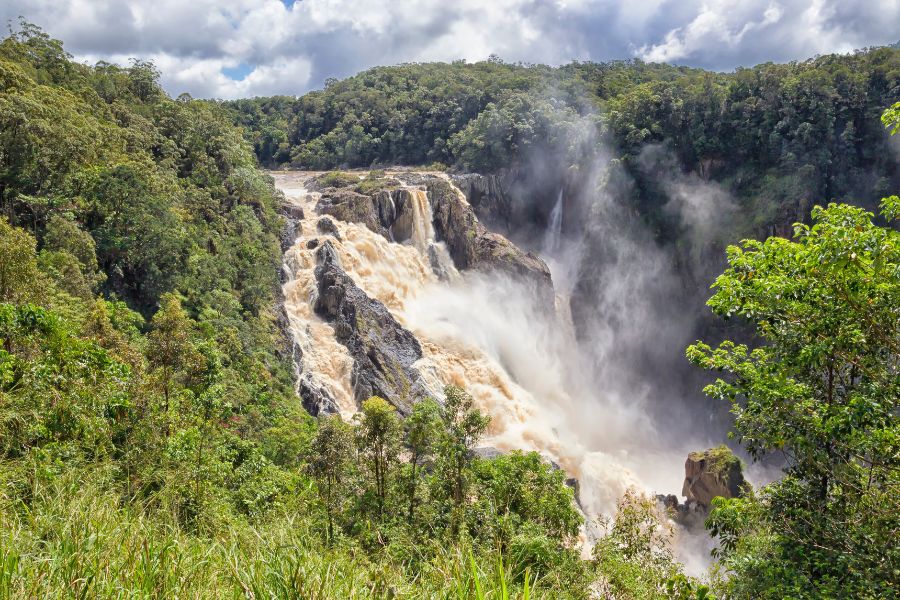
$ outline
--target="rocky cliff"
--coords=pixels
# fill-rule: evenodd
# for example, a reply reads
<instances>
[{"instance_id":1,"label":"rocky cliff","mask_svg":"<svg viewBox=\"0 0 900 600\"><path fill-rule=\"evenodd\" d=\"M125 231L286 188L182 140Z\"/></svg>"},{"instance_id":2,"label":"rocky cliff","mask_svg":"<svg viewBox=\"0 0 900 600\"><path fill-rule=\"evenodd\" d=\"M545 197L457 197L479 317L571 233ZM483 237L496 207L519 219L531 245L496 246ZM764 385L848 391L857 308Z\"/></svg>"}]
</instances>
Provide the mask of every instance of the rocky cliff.
<instances>
[{"instance_id":1,"label":"rocky cliff","mask_svg":"<svg viewBox=\"0 0 900 600\"><path fill-rule=\"evenodd\" d=\"M330 240L326 240L316 251L317 265L315 275L318 287L318 295L314 307L317 314L333 324L336 339L348 349L354 361L351 380L356 400L360 402L374 395L389 399L402 415L409 414L413 403L427 394L420 381L420 375L413 365L422 355L421 347L413 334L401 326L382 303L366 295L342 269L338 255Z\"/></svg>"}]
</instances>

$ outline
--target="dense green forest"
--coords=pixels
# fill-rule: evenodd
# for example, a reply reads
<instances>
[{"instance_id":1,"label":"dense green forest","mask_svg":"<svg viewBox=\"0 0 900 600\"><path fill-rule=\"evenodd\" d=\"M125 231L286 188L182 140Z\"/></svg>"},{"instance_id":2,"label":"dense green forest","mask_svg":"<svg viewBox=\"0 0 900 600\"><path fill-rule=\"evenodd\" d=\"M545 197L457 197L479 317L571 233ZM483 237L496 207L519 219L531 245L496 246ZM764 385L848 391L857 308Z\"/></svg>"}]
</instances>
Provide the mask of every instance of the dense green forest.
<instances>
[{"instance_id":1,"label":"dense green forest","mask_svg":"<svg viewBox=\"0 0 900 600\"><path fill-rule=\"evenodd\" d=\"M751 218L760 225L789 225L816 202L852 197L872 208L898 185L897 162L878 119L883 109L900 99L900 49L881 47L845 55L830 55L791 64L766 64L724 73L630 60L605 63L573 63L558 68L510 64L499 61L414 64L375 68L301 96L247 99L224 103L237 123L244 127L262 164L310 168L359 167L390 164L438 164L477 172L491 172L537 161L551 164L559 174L592 158L598 146L612 148L638 183L638 195L647 212L663 201L653 169L642 169L639 157L648 144L667 144L681 168L721 182L745 204Z\"/></svg>"},{"instance_id":2,"label":"dense green forest","mask_svg":"<svg viewBox=\"0 0 900 600\"><path fill-rule=\"evenodd\" d=\"M532 452L482 458L474 451L490 424L464 390L449 386L443 403L420 401L405 420L382 398L367 399L354 421L307 416L295 392L289 342L279 324L281 197L258 163L309 166L432 163L493 171L552 148L565 168L579 164L599 140L576 134L587 117L628 162L649 143L670 143L683 164L755 190L776 190L788 201L808 192L811 203L853 191L887 195L897 176L884 128L900 125L900 104L878 121L900 86L898 50L884 49L790 65L765 65L727 75L644 63L576 64L556 69L487 63L378 68L304 96L219 103L167 97L152 63L80 65L58 42L27 23L0 45L0 598L62 597L323 598L674 598L895 597L898 592L898 325L900 317L900 239L890 226L900 214L897 197L884 199L879 216L842 204L812 211L813 225L798 225L794 241L776 237L731 248L709 306L723 318L738 316L757 326L759 346L694 344L687 355L698 366L725 374L707 393L734 404L736 437L756 456L782 451L789 462L786 478L746 496L717 503L707 525L721 543L711 588L684 575L671 550L672 530L653 499L626 493L589 560L581 557L577 539L583 521L563 472Z\"/></svg>"}]
</instances>

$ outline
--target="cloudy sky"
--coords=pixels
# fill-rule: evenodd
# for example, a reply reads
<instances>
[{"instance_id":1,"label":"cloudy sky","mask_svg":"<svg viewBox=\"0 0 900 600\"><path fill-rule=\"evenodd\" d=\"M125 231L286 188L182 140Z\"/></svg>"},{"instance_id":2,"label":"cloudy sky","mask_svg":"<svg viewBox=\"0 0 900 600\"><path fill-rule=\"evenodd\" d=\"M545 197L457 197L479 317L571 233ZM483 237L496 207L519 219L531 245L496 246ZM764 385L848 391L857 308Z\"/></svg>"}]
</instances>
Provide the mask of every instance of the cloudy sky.
<instances>
[{"instance_id":1,"label":"cloudy sky","mask_svg":"<svg viewBox=\"0 0 900 600\"><path fill-rule=\"evenodd\" d=\"M1 0L0 15L4 23L22 16L61 39L76 59L92 63L100 59L124 63L131 57L152 59L163 72L163 84L172 95L187 91L196 97L228 98L277 94L298 94L320 86L327 77L345 77L371 66L405 62L465 60L476 61L495 53L505 60L555 64L578 60L604 60L635 57L722 70L769 61L784 61L896 42L900 36L900 0L295 0Z\"/></svg>"}]
</instances>

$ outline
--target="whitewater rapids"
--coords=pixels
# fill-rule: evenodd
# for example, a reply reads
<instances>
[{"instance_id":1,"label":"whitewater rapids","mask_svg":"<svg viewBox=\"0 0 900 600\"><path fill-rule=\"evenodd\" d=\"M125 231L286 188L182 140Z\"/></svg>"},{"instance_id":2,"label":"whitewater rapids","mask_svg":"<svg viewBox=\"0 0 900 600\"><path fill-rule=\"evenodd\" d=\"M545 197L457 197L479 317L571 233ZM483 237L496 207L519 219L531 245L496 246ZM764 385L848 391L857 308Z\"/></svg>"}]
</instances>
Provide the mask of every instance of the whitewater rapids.
<instances>
[{"instance_id":1,"label":"whitewater rapids","mask_svg":"<svg viewBox=\"0 0 900 600\"><path fill-rule=\"evenodd\" d=\"M274 172L275 183L289 201L303 208L304 214L296 241L284 256L288 279L283 288L293 337L303 350L303 372L333 395L344 418L349 418L358 410L350 381L353 362L345 347L335 340L333 328L313 312L316 291L314 250L305 245L310 238L331 239L345 271L366 294L382 302L402 325L414 333L422 345L423 357L415 364L428 388L438 398L445 384L455 384L470 392L479 408L493 419L484 443L505 450L536 450L579 480L579 501L588 518L614 514L616 502L629 487L645 492L680 489L683 455L654 448L654 432L641 410L622 399L607 397L582 374L569 316L564 309L551 319L536 310L525 289L497 274L455 273L441 281L429 263L429 248L449 259L444 246L435 241L427 193L410 185L415 201L413 236L406 244L392 242L362 225L334 220L340 241L316 231L318 193L306 190L303 182L315 174L307 172Z\"/></svg>"}]
</instances>

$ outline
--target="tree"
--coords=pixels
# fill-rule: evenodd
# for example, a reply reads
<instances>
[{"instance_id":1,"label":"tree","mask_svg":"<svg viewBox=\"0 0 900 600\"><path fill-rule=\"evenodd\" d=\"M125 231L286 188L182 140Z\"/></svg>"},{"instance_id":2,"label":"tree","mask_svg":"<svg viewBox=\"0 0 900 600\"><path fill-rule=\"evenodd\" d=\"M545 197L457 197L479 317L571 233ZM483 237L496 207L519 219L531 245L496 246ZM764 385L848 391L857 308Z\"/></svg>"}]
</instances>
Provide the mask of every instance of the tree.
<instances>
[{"instance_id":1,"label":"tree","mask_svg":"<svg viewBox=\"0 0 900 600\"><path fill-rule=\"evenodd\" d=\"M96 245L90 234L80 227L74 220L58 215L53 215L49 220L43 236L43 244L45 249L53 251L65 251L76 258L86 282L94 289L105 280L105 274L99 271L96 253Z\"/></svg>"},{"instance_id":2,"label":"tree","mask_svg":"<svg viewBox=\"0 0 900 600\"><path fill-rule=\"evenodd\" d=\"M383 518L384 508L389 486L389 474L396 462L399 452L401 427L394 407L382 398L374 396L363 402L357 430L357 443L362 459L374 480L379 519Z\"/></svg>"},{"instance_id":3,"label":"tree","mask_svg":"<svg viewBox=\"0 0 900 600\"><path fill-rule=\"evenodd\" d=\"M411 414L404 420L405 434L405 442L410 454L409 462L410 468L407 490L409 502L408 515L408 522L412 524L414 517L416 498L420 475L417 470L419 463L433 451L440 431L441 419L441 408L433 399L425 399L415 404Z\"/></svg>"},{"instance_id":4,"label":"tree","mask_svg":"<svg viewBox=\"0 0 900 600\"><path fill-rule=\"evenodd\" d=\"M796 224L794 241L773 237L763 242L748 240L728 249L729 268L716 280L709 307L724 318L741 317L754 323L762 344L752 348L726 340L715 349L699 341L686 350L693 364L728 375L706 388L706 394L731 402L736 433L754 457L777 451L786 459L785 477L761 492L762 511L745 500L718 501L710 519L711 530L721 538L724 565L735 571L732 593L739 597L884 597L894 592L900 553L896 544L900 506L896 492L900 477L898 410L900 406L900 232L873 224L873 214L844 204L813 208L811 225ZM896 196L883 200L881 214L887 221L900 217L900 200Z\"/></svg>"},{"instance_id":5,"label":"tree","mask_svg":"<svg viewBox=\"0 0 900 600\"><path fill-rule=\"evenodd\" d=\"M881 120L884 126L889 129L891 135L897 134L900 130L900 101L894 104L882 114Z\"/></svg>"},{"instance_id":6,"label":"tree","mask_svg":"<svg viewBox=\"0 0 900 600\"><path fill-rule=\"evenodd\" d=\"M0 217L0 301L19 303L35 299L39 294L39 274L35 249L36 243L34 237L27 232L19 228L11 226L4 217Z\"/></svg>"},{"instance_id":7,"label":"tree","mask_svg":"<svg viewBox=\"0 0 900 600\"><path fill-rule=\"evenodd\" d=\"M335 540L334 530L335 521L341 516L349 493L352 476L354 449L354 434L352 426L344 422L339 415L333 415L320 421L319 429L310 447L309 470L316 483L316 489L326 515L326 539L330 545Z\"/></svg>"},{"instance_id":8,"label":"tree","mask_svg":"<svg viewBox=\"0 0 900 600\"><path fill-rule=\"evenodd\" d=\"M151 321L152 330L148 338L147 356L151 366L156 372L165 398L164 413L169 412L172 387L178 374L187 369L196 356L191 341L192 322L182 307L179 298L173 294L163 294L160 307Z\"/></svg>"},{"instance_id":9,"label":"tree","mask_svg":"<svg viewBox=\"0 0 900 600\"><path fill-rule=\"evenodd\" d=\"M454 515L451 519L451 528L454 532L458 531L463 516L462 508L465 501L469 479L467 475L472 459L472 450L485 432L490 421L489 417L481 414L474 406L472 397L462 389L453 385L447 385L444 390L445 400L441 410L442 431L438 443L437 475L442 487L452 503Z\"/></svg>"}]
</instances>

